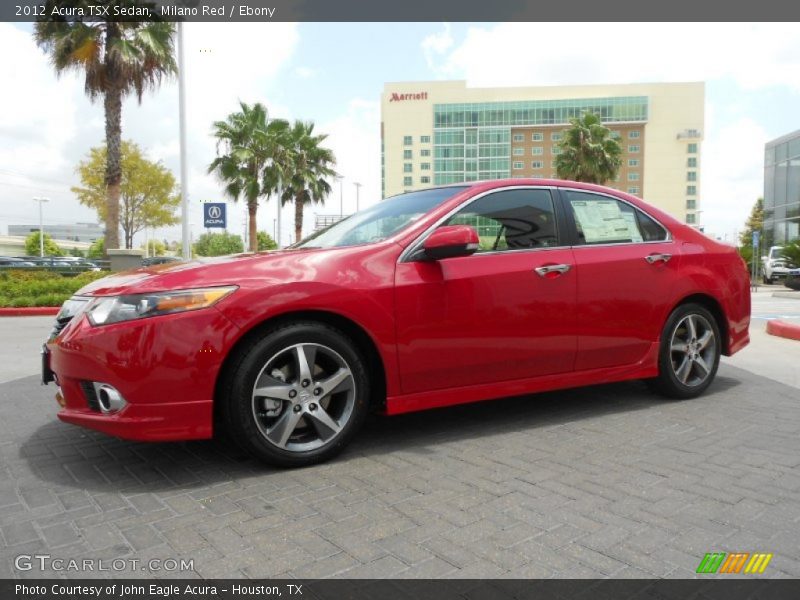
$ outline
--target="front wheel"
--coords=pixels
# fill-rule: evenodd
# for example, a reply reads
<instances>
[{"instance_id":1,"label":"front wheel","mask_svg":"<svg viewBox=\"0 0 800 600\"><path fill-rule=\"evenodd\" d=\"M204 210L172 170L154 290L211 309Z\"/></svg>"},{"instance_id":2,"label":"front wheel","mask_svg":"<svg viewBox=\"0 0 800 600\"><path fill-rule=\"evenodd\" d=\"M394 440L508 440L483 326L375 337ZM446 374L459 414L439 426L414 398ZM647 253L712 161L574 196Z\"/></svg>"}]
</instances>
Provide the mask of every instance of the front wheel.
<instances>
[{"instance_id":1,"label":"front wheel","mask_svg":"<svg viewBox=\"0 0 800 600\"><path fill-rule=\"evenodd\" d=\"M687 399L696 397L703 393L713 381L719 365L722 341L719 328L715 318L705 307L697 304L685 304L676 308L667 320L662 333L659 356L659 376L651 382L656 390L665 396L681 399Z\"/></svg>"},{"instance_id":2,"label":"front wheel","mask_svg":"<svg viewBox=\"0 0 800 600\"><path fill-rule=\"evenodd\" d=\"M227 375L222 399L224 416L230 434L245 449L263 461L279 466L290 467L304 466L324 461L341 451L357 432L368 412L369 384L363 360L354 343L342 332L321 323L297 322L275 330L240 351Z\"/></svg>"}]
</instances>

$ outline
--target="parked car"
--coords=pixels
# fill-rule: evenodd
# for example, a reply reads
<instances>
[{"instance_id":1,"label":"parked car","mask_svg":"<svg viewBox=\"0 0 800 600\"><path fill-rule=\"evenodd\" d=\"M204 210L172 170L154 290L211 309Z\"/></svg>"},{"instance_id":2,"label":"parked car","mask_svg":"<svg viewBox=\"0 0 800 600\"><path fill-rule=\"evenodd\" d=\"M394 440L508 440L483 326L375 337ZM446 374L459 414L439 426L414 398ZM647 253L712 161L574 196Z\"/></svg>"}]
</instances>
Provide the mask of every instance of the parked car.
<instances>
[{"instance_id":1,"label":"parked car","mask_svg":"<svg viewBox=\"0 0 800 600\"><path fill-rule=\"evenodd\" d=\"M351 440L371 409L391 415L513 395L632 379L646 379L661 394L676 398L696 398L713 382L721 354L732 355L749 343L750 299L748 269L733 247L719 243L631 195L600 186L562 181L514 179L441 187L406 193L373 205L283 251L180 263L157 271L139 270L107 277L85 287L63 306L44 353L43 381L57 381L61 420L124 438L155 441L209 438L220 425L247 450L267 462L287 466L305 465L330 458Z\"/></svg>"},{"instance_id":2,"label":"parked car","mask_svg":"<svg viewBox=\"0 0 800 600\"><path fill-rule=\"evenodd\" d=\"M22 260L32 263L32 265L49 270L57 271L66 274L76 274L88 271L98 271L102 270L100 266L90 260L80 257L54 257L50 256L40 257L29 257L16 257Z\"/></svg>"},{"instance_id":3,"label":"parked car","mask_svg":"<svg viewBox=\"0 0 800 600\"><path fill-rule=\"evenodd\" d=\"M793 290L800 290L800 268L794 268L790 270L784 283L785 286Z\"/></svg>"},{"instance_id":4,"label":"parked car","mask_svg":"<svg viewBox=\"0 0 800 600\"><path fill-rule=\"evenodd\" d=\"M771 284L777 281L786 279L790 270L793 266L783 254L783 246L772 246L769 250L768 254L762 257L762 279L765 284Z\"/></svg>"},{"instance_id":5,"label":"parked car","mask_svg":"<svg viewBox=\"0 0 800 600\"><path fill-rule=\"evenodd\" d=\"M27 261L19 258L13 257L0 257L0 268L28 268L36 266L33 262Z\"/></svg>"},{"instance_id":6,"label":"parked car","mask_svg":"<svg viewBox=\"0 0 800 600\"><path fill-rule=\"evenodd\" d=\"M183 259L178 257L172 256L156 256L152 257L142 258L142 266L149 266L172 263L173 262L178 262Z\"/></svg>"}]
</instances>

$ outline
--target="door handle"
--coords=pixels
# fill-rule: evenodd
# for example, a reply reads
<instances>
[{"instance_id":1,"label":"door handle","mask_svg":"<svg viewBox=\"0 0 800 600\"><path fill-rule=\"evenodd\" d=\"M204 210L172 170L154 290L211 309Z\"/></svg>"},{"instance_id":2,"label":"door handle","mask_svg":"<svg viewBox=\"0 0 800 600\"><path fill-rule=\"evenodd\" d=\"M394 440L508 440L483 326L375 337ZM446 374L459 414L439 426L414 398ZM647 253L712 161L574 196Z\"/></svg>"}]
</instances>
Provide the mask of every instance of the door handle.
<instances>
[{"instance_id":1,"label":"door handle","mask_svg":"<svg viewBox=\"0 0 800 600\"><path fill-rule=\"evenodd\" d=\"M536 273L542 277L555 276L566 273L570 270L571 266L567 264L557 264L555 265L550 265L538 267L534 269Z\"/></svg>"},{"instance_id":2,"label":"door handle","mask_svg":"<svg viewBox=\"0 0 800 600\"><path fill-rule=\"evenodd\" d=\"M663 261L663 263L667 263L672 256L671 254L661 253L657 253L655 254L651 254L644 257L649 264L653 264L659 261Z\"/></svg>"}]
</instances>

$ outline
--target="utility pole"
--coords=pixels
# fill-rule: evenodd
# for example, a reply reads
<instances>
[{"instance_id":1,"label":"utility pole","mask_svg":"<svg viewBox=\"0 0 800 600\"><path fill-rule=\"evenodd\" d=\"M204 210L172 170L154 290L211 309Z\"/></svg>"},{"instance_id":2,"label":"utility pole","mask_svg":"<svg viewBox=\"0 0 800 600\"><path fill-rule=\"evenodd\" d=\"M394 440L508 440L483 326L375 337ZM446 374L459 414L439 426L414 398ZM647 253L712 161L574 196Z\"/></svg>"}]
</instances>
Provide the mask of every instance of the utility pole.
<instances>
[{"instance_id":1,"label":"utility pole","mask_svg":"<svg viewBox=\"0 0 800 600\"><path fill-rule=\"evenodd\" d=\"M340 221L343 217L343 176L339 175L335 175L334 178L339 184L340 190Z\"/></svg>"},{"instance_id":2,"label":"utility pole","mask_svg":"<svg viewBox=\"0 0 800 600\"><path fill-rule=\"evenodd\" d=\"M186 103L185 94L185 60L183 28L183 22L177 21L177 27L179 94L179 126L180 148L180 175L181 197L182 241L182 252L184 260L191 260L190 234L188 209L188 176L187 165L186 120L185 109Z\"/></svg>"},{"instance_id":3,"label":"utility pole","mask_svg":"<svg viewBox=\"0 0 800 600\"><path fill-rule=\"evenodd\" d=\"M354 182L353 186L354 185L356 189L356 212L358 212L360 208L359 195L360 197L360 187L362 187L362 184L358 182Z\"/></svg>"},{"instance_id":4,"label":"utility pole","mask_svg":"<svg viewBox=\"0 0 800 600\"><path fill-rule=\"evenodd\" d=\"M32 199L39 203L39 222L40 244L40 257L44 257L44 242L43 219L43 203L49 202L49 198L43 197L36 197Z\"/></svg>"},{"instance_id":5,"label":"utility pole","mask_svg":"<svg viewBox=\"0 0 800 600\"><path fill-rule=\"evenodd\" d=\"M282 203L281 201L283 192L282 185L279 185L277 189L277 203L276 226L276 242L278 250L282 249L281 236L281 215Z\"/></svg>"}]
</instances>

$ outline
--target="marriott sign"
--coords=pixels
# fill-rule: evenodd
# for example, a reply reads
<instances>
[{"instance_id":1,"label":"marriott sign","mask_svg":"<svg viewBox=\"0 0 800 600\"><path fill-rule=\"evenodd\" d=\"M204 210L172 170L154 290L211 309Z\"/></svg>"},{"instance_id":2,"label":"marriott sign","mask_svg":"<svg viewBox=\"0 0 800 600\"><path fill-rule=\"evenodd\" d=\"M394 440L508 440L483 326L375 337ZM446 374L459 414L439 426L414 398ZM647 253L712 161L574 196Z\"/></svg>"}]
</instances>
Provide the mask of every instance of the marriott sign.
<instances>
[{"instance_id":1,"label":"marriott sign","mask_svg":"<svg viewBox=\"0 0 800 600\"><path fill-rule=\"evenodd\" d=\"M428 92L408 93L400 93L392 92L388 102L395 102L411 100L427 100L428 96Z\"/></svg>"}]
</instances>

